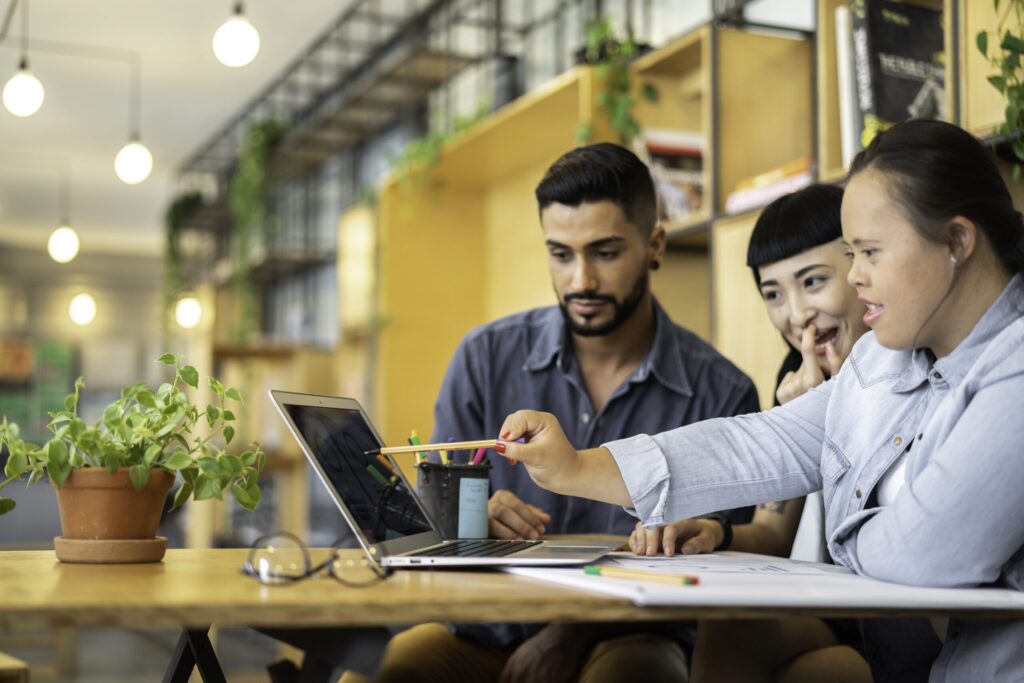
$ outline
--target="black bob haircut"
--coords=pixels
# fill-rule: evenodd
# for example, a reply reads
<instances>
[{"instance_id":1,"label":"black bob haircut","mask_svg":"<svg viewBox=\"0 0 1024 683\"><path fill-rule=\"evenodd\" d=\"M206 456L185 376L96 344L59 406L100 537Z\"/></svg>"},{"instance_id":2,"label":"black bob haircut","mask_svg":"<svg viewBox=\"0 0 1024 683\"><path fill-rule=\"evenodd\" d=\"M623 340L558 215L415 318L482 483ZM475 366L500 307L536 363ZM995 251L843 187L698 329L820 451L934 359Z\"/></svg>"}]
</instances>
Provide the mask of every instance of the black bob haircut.
<instances>
[{"instance_id":1,"label":"black bob haircut","mask_svg":"<svg viewBox=\"0 0 1024 683\"><path fill-rule=\"evenodd\" d=\"M641 230L644 235L650 235L657 220L657 201L653 182L648 168L634 153L623 147L609 143L599 143L576 148L565 154L552 164L535 190L540 213L553 203L576 207L585 202L611 201L621 208L627 221Z\"/></svg>"},{"instance_id":2,"label":"black bob haircut","mask_svg":"<svg viewBox=\"0 0 1024 683\"><path fill-rule=\"evenodd\" d=\"M834 241L842 236L840 214L843 195L843 188L832 185L814 184L798 191L779 197L764 208L756 223L748 245L747 264L752 270L755 281L760 287L760 267L795 255L812 248Z\"/></svg>"}]
</instances>

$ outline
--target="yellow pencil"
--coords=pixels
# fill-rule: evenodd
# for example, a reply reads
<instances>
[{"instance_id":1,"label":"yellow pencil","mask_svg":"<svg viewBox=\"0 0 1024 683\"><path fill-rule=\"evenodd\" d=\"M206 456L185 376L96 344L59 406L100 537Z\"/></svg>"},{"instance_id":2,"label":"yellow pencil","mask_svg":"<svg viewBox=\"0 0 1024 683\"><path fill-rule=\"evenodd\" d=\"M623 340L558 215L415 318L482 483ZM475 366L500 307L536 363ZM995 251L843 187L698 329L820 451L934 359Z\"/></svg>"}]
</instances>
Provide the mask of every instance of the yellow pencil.
<instances>
[{"instance_id":1,"label":"yellow pencil","mask_svg":"<svg viewBox=\"0 0 1024 683\"><path fill-rule=\"evenodd\" d=\"M366 451L365 455L388 454L395 454L415 452L444 451L485 448L493 448L498 442L494 439L484 440L430 444L421 444L405 446L401 446L383 447Z\"/></svg>"},{"instance_id":2,"label":"yellow pencil","mask_svg":"<svg viewBox=\"0 0 1024 683\"><path fill-rule=\"evenodd\" d=\"M699 577L688 575L668 574L654 571L592 565L584 566L585 573L613 578L647 581L653 581L678 585L699 585Z\"/></svg>"}]
</instances>

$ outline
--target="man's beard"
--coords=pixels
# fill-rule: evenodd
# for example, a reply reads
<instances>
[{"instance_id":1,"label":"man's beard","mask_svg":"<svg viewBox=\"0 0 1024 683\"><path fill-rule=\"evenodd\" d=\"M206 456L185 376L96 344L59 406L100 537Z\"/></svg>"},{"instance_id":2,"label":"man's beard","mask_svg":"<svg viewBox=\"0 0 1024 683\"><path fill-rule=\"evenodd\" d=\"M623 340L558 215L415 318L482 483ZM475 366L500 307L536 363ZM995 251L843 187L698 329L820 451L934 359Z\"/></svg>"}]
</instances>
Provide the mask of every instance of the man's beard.
<instances>
[{"instance_id":1,"label":"man's beard","mask_svg":"<svg viewBox=\"0 0 1024 683\"><path fill-rule=\"evenodd\" d=\"M612 333L630 318L648 290L648 272L644 270L632 289L623 301L619 302L612 295L593 292L587 292L567 294L559 304L564 320L572 333L581 336L588 337L605 336ZM595 326L588 323L579 323L572 317L567 308L568 303L574 299L609 302L613 308L613 314L610 320L600 325Z\"/></svg>"}]
</instances>

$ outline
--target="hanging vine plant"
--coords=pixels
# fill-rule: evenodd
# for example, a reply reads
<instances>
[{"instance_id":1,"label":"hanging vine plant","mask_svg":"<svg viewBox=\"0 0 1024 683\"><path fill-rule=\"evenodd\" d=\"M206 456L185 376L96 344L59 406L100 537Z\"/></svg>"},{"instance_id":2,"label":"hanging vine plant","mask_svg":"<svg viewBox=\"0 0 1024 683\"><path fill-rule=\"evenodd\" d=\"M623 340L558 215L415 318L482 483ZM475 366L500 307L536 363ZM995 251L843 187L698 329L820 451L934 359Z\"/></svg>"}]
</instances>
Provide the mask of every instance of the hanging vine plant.
<instances>
[{"instance_id":1,"label":"hanging vine plant","mask_svg":"<svg viewBox=\"0 0 1024 683\"><path fill-rule=\"evenodd\" d=\"M447 141L468 130L491 113L491 103L486 100L480 102L475 111L469 116L454 116L450 131L444 132L434 131L409 141L399 154L390 158L391 169L398 179L400 185L404 190L421 189L439 189L442 183L433 175L433 170L440 161L442 149Z\"/></svg>"},{"instance_id":2,"label":"hanging vine plant","mask_svg":"<svg viewBox=\"0 0 1024 683\"><path fill-rule=\"evenodd\" d=\"M1024 54L1024 0L993 0L997 18L996 31L980 31L976 36L976 44L979 51L989 62L995 72L987 78L990 84L999 91L1005 101L1004 121L997 127L997 132L1005 138L1016 160L1013 169L1013 179L1018 182L1021 172L1021 164L1024 160L1024 140L1020 134L1024 126L1024 74L1021 67Z\"/></svg>"},{"instance_id":3,"label":"hanging vine plant","mask_svg":"<svg viewBox=\"0 0 1024 683\"><path fill-rule=\"evenodd\" d=\"M266 243L268 224L268 206L273 187L268 168L273 151L283 133L281 126L276 121L266 120L252 125L244 136L237 169L230 181L228 205L233 227L232 238L233 282L238 303L238 316L232 334L236 342L247 342L256 330L256 294L248 276L249 259L256 245Z\"/></svg>"},{"instance_id":4,"label":"hanging vine plant","mask_svg":"<svg viewBox=\"0 0 1024 683\"><path fill-rule=\"evenodd\" d=\"M164 289L165 324L178 297L183 293L185 284L182 271L181 236L189 221L202 205L202 198L199 192L187 192L176 197L166 210L164 219L166 238L164 257L165 262Z\"/></svg>"},{"instance_id":5,"label":"hanging vine plant","mask_svg":"<svg viewBox=\"0 0 1024 683\"><path fill-rule=\"evenodd\" d=\"M608 18L603 18L587 24L585 31L585 47L576 55L579 62L593 65L594 73L604 86L596 102L604 111L621 144L628 146L641 131L641 126L633 114L636 101L630 65L640 51L631 34L619 39ZM582 122L577 132L577 143L588 144L593 136L593 121ZM647 101L658 101L658 90L653 84L646 82L640 85L639 96Z\"/></svg>"}]
</instances>

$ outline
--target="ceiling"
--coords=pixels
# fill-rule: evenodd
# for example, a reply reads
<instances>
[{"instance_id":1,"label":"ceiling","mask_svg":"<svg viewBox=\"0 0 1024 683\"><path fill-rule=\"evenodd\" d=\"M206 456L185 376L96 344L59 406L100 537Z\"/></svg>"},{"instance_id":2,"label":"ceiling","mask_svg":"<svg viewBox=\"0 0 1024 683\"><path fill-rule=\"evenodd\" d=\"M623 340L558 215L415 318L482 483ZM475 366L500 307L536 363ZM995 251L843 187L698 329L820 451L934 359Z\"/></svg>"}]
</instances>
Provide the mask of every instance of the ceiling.
<instances>
[{"instance_id":1,"label":"ceiling","mask_svg":"<svg viewBox=\"0 0 1024 683\"><path fill-rule=\"evenodd\" d=\"M213 32L229 16L233 2L226 0L109 0L35 0L30 3L30 37L136 51L141 58L141 138L154 155L154 170L147 180L136 186L125 185L114 176L113 158L129 136L128 63L30 51L30 67L45 87L45 102L35 115L19 120L0 105L0 243L44 250L47 238L60 219L59 192L61 166L70 162L70 218L80 237L82 252L117 254L160 254L163 247L162 214L174 190L176 167L301 52L349 4L347 0L251 0L245 4L246 14L262 36L260 53L250 65L236 70L219 64L210 48ZM0 44L0 87L16 71L21 20L16 14L8 39ZM0 0L0 21L6 13L11 0Z\"/></svg>"}]
</instances>

